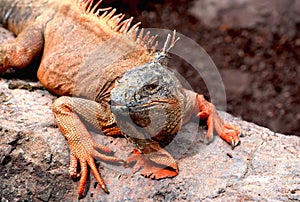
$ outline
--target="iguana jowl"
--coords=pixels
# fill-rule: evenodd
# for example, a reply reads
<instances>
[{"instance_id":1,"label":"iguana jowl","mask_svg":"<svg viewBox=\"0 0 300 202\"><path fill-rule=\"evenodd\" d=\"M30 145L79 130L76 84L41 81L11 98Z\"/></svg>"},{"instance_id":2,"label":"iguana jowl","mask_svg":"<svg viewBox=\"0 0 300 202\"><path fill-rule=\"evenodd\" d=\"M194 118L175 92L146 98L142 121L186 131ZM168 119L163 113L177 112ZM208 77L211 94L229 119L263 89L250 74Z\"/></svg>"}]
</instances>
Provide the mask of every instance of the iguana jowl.
<instances>
[{"instance_id":1,"label":"iguana jowl","mask_svg":"<svg viewBox=\"0 0 300 202\"><path fill-rule=\"evenodd\" d=\"M137 34L139 23L131 26L132 18L125 20L123 14L115 14L115 10L105 9L98 9L101 1L85 0L78 1L64 0L0 0L0 22L17 36L14 42L0 45L0 72L13 68L22 69L29 65L32 60L40 57L41 61L37 74L38 78L44 87L54 94L62 96L53 103L53 111L58 125L62 133L68 141L70 149L70 177L80 177L78 192L80 198L83 193L88 174L88 165L104 192L109 192L95 165L94 158L109 162L129 165L135 162L134 171L141 169L142 175L156 179L176 176L178 172L177 164L169 153L162 149L162 145L167 141L193 116L198 116L202 119L207 119L208 130L206 138L211 139L214 128L223 139L234 147L239 143L239 128L224 123L218 115L214 106L205 100L203 96L194 92L184 89L176 78L165 66L165 58L166 50L156 52L153 42L155 38L143 33ZM124 161L114 157L110 149L95 142L80 119L81 117L99 129L106 135L125 135L135 142L137 146L132 155ZM79 161L81 173L77 173L77 165Z\"/></svg>"}]
</instances>

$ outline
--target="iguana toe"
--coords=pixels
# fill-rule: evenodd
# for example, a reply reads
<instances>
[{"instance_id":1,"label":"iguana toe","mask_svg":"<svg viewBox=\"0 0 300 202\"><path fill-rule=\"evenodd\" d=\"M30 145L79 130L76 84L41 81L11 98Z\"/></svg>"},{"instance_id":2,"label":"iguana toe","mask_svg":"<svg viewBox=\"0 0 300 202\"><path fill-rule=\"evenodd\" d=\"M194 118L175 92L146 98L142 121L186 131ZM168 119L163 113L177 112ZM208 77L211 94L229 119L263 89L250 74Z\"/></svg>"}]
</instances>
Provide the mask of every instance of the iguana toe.
<instances>
[{"instance_id":1,"label":"iguana toe","mask_svg":"<svg viewBox=\"0 0 300 202\"><path fill-rule=\"evenodd\" d=\"M221 133L219 134L222 139L223 139L232 146L232 148L236 147L240 142L239 135L241 132L239 128L235 126L233 126L229 124L225 124L223 128Z\"/></svg>"}]
</instances>

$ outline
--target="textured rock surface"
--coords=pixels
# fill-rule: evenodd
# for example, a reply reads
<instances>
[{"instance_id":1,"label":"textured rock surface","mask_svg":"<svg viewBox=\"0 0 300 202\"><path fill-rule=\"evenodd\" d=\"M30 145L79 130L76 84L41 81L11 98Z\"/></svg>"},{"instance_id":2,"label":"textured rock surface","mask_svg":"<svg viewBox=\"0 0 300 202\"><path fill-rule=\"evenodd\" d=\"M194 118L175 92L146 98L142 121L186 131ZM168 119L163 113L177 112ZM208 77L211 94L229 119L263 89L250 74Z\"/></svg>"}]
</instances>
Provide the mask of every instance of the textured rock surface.
<instances>
[{"instance_id":1,"label":"textured rock surface","mask_svg":"<svg viewBox=\"0 0 300 202\"><path fill-rule=\"evenodd\" d=\"M187 151L178 158L180 173L176 178L157 181L144 178L137 173L133 175L130 170L100 163L99 168L111 192L108 196L98 187L91 175L86 196L82 201L122 201L126 200L141 201L180 201L184 200L193 201L234 201L238 200L251 201L285 201L300 200L300 168L299 164L300 154L300 138L295 136L287 136L275 133L269 130L233 117L222 112L228 121L241 127L243 131L242 144L233 150L224 142L217 137L208 145L203 144L203 137L206 129L198 128L198 123L192 122L185 126L181 134L187 139L192 139L197 135ZM32 82L25 83L35 87L33 91L26 89L9 89L8 86L18 86L24 88L23 81L16 79L9 81L0 77L0 197L0 201L76 201L78 181L72 181L68 175L68 148L65 140L56 126L50 107L55 97L51 95L45 90L37 88L38 83ZM127 144L126 140L121 138L115 139L96 134L94 138L115 150L118 157L125 158L130 152L133 145Z\"/></svg>"},{"instance_id":2,"label":"textured rock surface","mask_svg":"<svg viewBox=\"0 0 300 202\"><path fill-rule=\"evenodd\" d=\"M202 140L206 130L200 127L199 131L197 122L191 122L183 128L177 143L178 148L185 148L188 142L189 149L183 154L178 156L180 173L176 178L157 181L144 178L137 173L132 174L130 169L99 163L99 168L111 192L108 196L97 186L95 179L91 175L87 188L86 197L81 201L123 201L127 200L138 201L238 201L300 201L300 168L299 164L300 154L300 137L286 136L244 121L227 114L222 113L228 122L240 126L243 131L241 139L242 144L233 150L224 142L217 137L211 144L205 145ZM68 149L66 141L60 133L56 125L51 110L51 104L55 98L35 82L26 82L17 79L9 80L0 77L0 201L77 201L77 181L72 181L68 174ZM96 139L116 151L116 155L124 159L130 152L133 146L124 139L115 139L95 134ZM11 37L8 33L7 38Z\"/></svg>"}]
</instances>

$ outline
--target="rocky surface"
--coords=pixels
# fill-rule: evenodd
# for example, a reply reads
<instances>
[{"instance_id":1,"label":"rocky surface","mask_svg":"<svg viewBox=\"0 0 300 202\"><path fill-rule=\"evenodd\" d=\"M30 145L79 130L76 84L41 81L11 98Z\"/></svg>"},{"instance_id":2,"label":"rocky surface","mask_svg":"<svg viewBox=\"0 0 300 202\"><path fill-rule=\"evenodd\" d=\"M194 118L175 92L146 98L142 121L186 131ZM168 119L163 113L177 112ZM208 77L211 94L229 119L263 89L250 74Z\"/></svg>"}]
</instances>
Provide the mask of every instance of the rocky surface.
<instances>
[{"instance_id":1,"label":"rocky surface","mask_svg":"<svg viewBox=\"0 0 300 202\"><path fill-rule=\"evenodd\" d=\"M300 138L295 136L287 136L273 132L268 129L243 121L228 114L222 113L228 122L240 126L243 131L241 139L242 143L233 150L217 136L210 145L203 144L203 138L206 130L202 127L198 128L198 123L195 121L188 124L183 128L177 143L177 148L181 148L183 143L188 146L188 150L178 157L180 173L176 178L157 181L144 178L137 173L133 174L130 169L99 163L99 168L106 182L111 193L107 195L98 187L93 176L90 177L85 198L80 201L180 201L184 200L193 201L300 201L300 168L299 164L300 154ZM58 129L51 111L51 105L55 97L39 87L39 83L16 79L8 80L0 77L0 196L0 201L77 201L77 181L72 181L68 174L68 151L67 143ZM123 138L109 138L93 132L95 138L115 151L117 156L124 158L131 152L132 146ZM34 86L33 90L28 86Z\"/></svg>"},{"instance_id":2,"label":"rocky surface","mask_svg":"<svg viewBox=\"0 0 300 202\"><path fill-rule=\"evenodd\" d=\"M147 179L137 174L132 174L131 170L99 162L98 166L106 182L111 193L107 195L98 187L92 174L87 185L86 197L80 201L210 201L300 201L300 167L299 163L300 155L300 138L295 136L288 136L270 131L270 130L242 120L225 113L221 113L228 122L240 126L243 131L241 139L242 143L233 150L224 142L217 137L208 146L202 142L206 131L203 127L198 128L196 120L186 125L174 145L178 148L189 148L185 150L181 150L183 154L177 156L180 172L177 177L158 181ZM67 143L57 128L51 109L51 105L55 97L42 88L38 82L16 79L14 74L4 77L0 77L0 201L77 201L77 189L78 181L72 181L68 174L69 154ZM120 138L116 139L102 136L93 130L94 138L113 149L118 157L125 158L131 151L133 146L124 139ZM1 30L1 35L7 35ZM8 33L7 37L12 38Z\"/></svg>"}]
</instances>

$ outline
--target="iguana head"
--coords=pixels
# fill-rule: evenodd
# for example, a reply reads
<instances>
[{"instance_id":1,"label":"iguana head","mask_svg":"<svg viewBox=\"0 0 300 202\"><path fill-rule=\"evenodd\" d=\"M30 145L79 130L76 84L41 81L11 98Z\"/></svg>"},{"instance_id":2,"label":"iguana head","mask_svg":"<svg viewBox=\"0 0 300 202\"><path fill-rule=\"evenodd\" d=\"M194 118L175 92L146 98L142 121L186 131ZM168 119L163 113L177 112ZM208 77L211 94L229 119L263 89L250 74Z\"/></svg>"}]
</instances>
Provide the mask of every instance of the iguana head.
<instances>
[{"instance_id":1,"label":"iguana head","mask_svg":"<svg viewBox=\"0 0 300 202\"><path fill-rule=\"evenodd\" d=\"M159 134L175 134L179 129L182 122L182 115L185 98L183 95L182 87L175 75L160 63L156 62L151 62L144 65L126 72L123 77L119 80L114 88L111 92L111 109L116 117L118 125L122 123L120 127L127 135L138 135L133 132L138 130L143 133L144 137L150 138L149 135L152 137ZM134 131L129 127L130 124L134 124L135 128Z\"/></svg>"}]
</instances>

